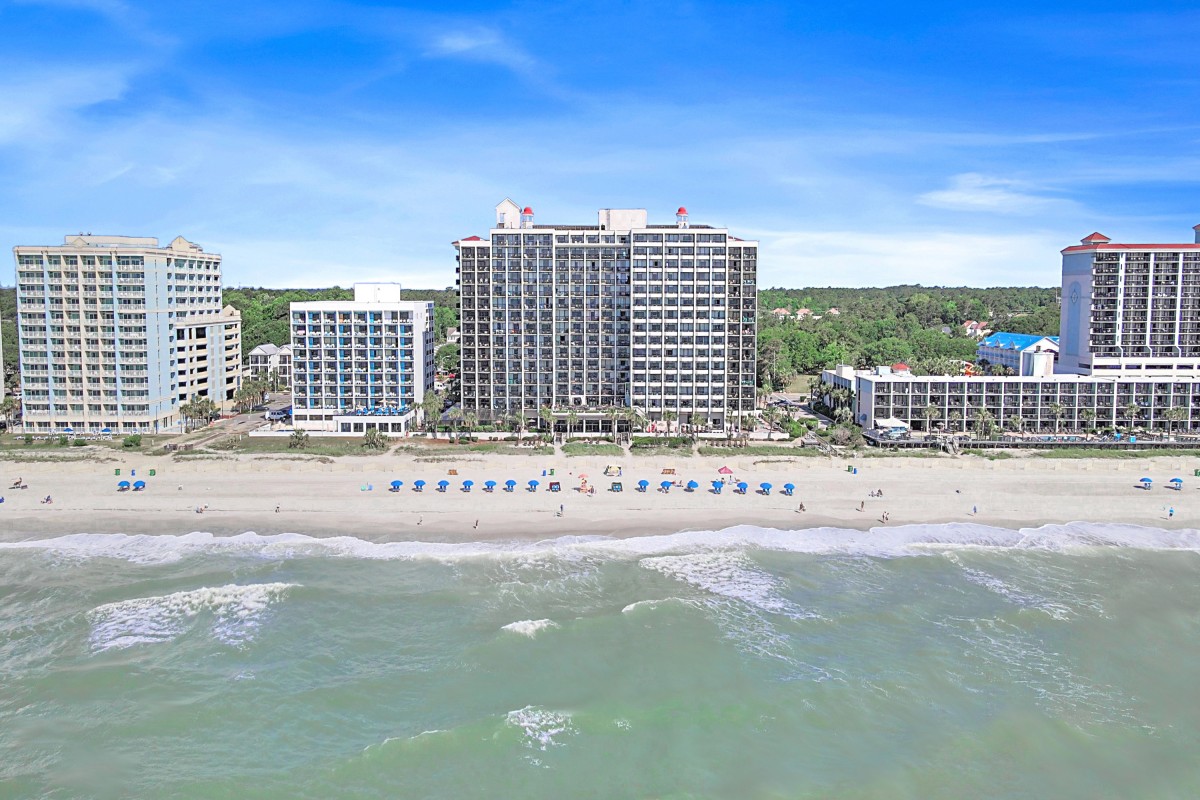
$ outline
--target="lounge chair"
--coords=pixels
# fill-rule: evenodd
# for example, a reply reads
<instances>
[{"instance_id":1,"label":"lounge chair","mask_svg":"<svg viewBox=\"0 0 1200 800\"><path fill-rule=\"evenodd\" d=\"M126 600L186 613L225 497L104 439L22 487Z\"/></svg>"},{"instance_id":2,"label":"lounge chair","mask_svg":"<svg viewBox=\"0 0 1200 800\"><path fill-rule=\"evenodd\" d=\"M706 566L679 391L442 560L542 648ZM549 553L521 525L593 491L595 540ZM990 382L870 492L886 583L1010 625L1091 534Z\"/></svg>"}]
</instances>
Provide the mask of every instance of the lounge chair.
<instances>
[{"instance_id":1,"label":"lounge chair","mask_svg":"<svg viewBox=\"0 0 1200 800\"><path fill-rule=\"evenodd\" d=\"M616 481L610 483L610 491L616 493L622 492L623 490L622 482Z\"/></svg>"}]
</instances>

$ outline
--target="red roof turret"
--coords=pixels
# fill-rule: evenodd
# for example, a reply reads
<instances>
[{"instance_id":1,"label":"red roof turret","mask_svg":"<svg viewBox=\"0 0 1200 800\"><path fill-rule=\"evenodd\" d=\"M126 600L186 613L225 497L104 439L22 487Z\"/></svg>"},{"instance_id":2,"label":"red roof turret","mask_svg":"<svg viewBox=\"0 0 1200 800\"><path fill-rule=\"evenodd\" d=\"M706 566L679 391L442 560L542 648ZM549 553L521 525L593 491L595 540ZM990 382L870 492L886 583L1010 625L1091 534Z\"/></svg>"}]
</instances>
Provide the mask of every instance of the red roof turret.
<instances>
[{"instance_id":1,"label":"red roof turret","mask_svg":"<svg viewBox=\"0 0 1200 800\"><path fill-rule=\"evenodd\" d=\"M522 215L528 215L532 216L534 213L531 207L527 206L522 211Z\"/></svg>"},{"instance_id":2,"label":"red roof turret","mask_svg":"<svg viewBox=\"0 0 1200 800\"><path fill-rule=\"evenodd\" d=\"M687 215L688 213L686 207L680 206L677 212L677 215Z\"/></svg>"}]
</instances>

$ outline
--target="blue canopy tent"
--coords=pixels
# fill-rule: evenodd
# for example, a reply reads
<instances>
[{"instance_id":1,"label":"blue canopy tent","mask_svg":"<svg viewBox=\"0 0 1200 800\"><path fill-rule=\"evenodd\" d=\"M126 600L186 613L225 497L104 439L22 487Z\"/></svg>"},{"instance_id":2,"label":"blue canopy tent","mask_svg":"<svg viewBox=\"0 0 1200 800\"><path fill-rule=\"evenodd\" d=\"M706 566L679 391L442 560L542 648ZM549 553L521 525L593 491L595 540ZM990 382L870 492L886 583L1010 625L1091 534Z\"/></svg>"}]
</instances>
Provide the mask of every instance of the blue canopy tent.
<instances>
[{"instance_id":1,"label":"blue canopy tent","mask_svg":"<svg viewBox=\"0 0 1200 800\"><path fill-rule=\"evenodd\" d=\"M721 494L724 484L724 482L720 480L712 480L711 483L712 487L711 491L715 494Z\"/></svg>"},{"instance_id":2,"label":"blue canopy tent","mask_svg":"<svg viewBox=\"0 0 1200 800\"><path fill-rule=\"evenodd\" d=\"M768 496L772 488L772 484L765 482L760 484L760 490L764 496Z\"/></svg>"},{"instance_id":3,"label":"blue canopy tent","mask_svg":"<svg viewBox=\"0 0 1200 800\"><path fill-rule=\"evenodd\" d=\"M695 480L689 480L686 485L685 490L688 492L693 492L699 485Z\"/></svg>"},{"instance_id":4,"label":"blue canopy tent","mask_svg":"<svg viewBox=\"0 0 1200 800\"><path fill-rule=\"evenodd\" d=\"M133 482L133 491L140 491L145 489L146 485L145 481L140 480Z\"/></svg>"},{"instance_id":5,"label":"blue canopy tent","mask_svg":"<svg viewBox=\"0 0 1200 800\"><path fill-rule=\"evenodd\" d=\"M1178 477L1170 479L1171 488L1172 488L1178 491L1182 490L1183 483L1183 479Z\"/></svg>"},{"instance_id":6,"label":"blue canopy tent","mask_svg":"<svg viewBox=\"0 0 1200 800\"><path fill-rule=\"evenodd\" d=\"M639 491L644 492L646 491L649 485L649 481L643 479L638 481L637 485Z\"/></svg>"},{"instance_id":7,"label":"blue canopy tent","mask_svg":"<svg viewBox=\"0 0 1200 800\"><path fill-rule=\"evenodd\" d=\"M403 482L399 480L392 480L390 486L390 492L398 492L403 484Z\"/></svg>"},{"instance_id":8,"label":"blue canopy tent","mask_svg":"<svg viewBox=\"0 0 1200 800\"><path fill-rule=\"evenodd\" d=\"M787 496L792 496L794 492L795 488L794 484L790 483L786 483L783 488L784 492Z\"/></svg>"},{"instance_id":9,"label":"blue canopy tent","mask_svg":"<svg viewBox=\"0 0 1200 800\"><path fill-rule=\"evenodd\" d=\"M528 492L536 492L536 491L540 483L536 480L530 480L528 483Z\"/></svg>"},{"instance_id":10,"label":"blue canopy tent","mask_svg":"<svg viewBox=\"0 0 1200 800\"><path fill-rule=\"evenodd\" d=\"M738 482L736 486L738 493L746 494L748 487L748 483L744 482Z\"/></svg>"},{"instance_id":11,"label":"blue canopy tent","mask_svg":"<svg viewBox=\"0 0 1200 800\"><path fill-rule=\"evenodd\" d=\"M492 492L497 484L497 482L493 480L489 480L484 483L484 488L486 492Z\"/></svg>"},{"instance_id":12,"label":"blue canopy tent","mask_svg":"<svg viewBox=\"0 0 1200 800\"><path fill-rule=\"evenodd\" d=\"M463 480L462 491L469 493L474 484L473 480Z\"/></svg>"},{"instance_id":13,"label":"blue canopy tent","mask_svg":"<svg viewBox=\"0 0 1200 800\"><path fill-rule=\"evenodd\" d=\"M505 481L505 489L510 492L514 491L516 484L516 480L510 479Z\"/></svg>"},{"instance_id":14,"label":"blue canopy tent","mask_svg":"<svg viewBox=\"0 0 1200 800\"><path fill-rule=\"evenodd\" d=\"M660 488L664 493L668 492L672 485L671 481L664 480L660 482Z\"/></svg>"},{"instance_id":15,"label":"blue canopy tent","mask_svg":"<svg viewBox=\"0 0 1200 800\"><path fill-rule=\"evenodd\" d=\"M426 485L426 481L422 479L418 479L413 483L414 491L419 492L423 491L424 486Z\"/></svg>"},{"instance_id":16,"label":"blue canopy tent","mask_svg":"<svg viewBox=\"0 0 1200 800\"><path fill-rule=\"evenodd\" d=\"M128 480L123 480L118 483L118 491L124 491L130 489L131 484Z\"/></svg>"},{"instance_id":17,"label":"blue canopy tent","mask_svg":"<svg viewBox=\"0 0 1200 800\"><path fill-rule=\"evenodd\" d=\"M1149 490L1152 486L1152 479L1148 477L1144 477L1139 480L1145 490Z\"/></svg>"}]
</instances>

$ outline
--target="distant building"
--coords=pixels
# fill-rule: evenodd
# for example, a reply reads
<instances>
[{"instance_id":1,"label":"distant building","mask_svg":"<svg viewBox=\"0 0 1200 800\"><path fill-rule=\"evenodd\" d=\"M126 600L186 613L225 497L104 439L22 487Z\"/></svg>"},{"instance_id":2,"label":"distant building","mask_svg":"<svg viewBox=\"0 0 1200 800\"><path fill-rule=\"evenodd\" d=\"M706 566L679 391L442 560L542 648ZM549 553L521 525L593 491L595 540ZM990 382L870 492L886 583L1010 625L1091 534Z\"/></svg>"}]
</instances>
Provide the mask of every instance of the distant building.
<instances>
[{"instance_id":1,"label":"distant building","mask_svg":"<svg viewBox=\"0 0 1200 800\"><path fill-rule=\"evenodd\" d=\"M985 336L989 333L986 322L968 320L962 323L961 327L964 334L970 337L977 338L981 338Z\"/></svg>"},{"instance_id":2,"label":"distant building","mask_svg":"<svg viewBox=\"0 0 1200 800\"><path fill-rule=\"evenodd\" d=\"M24 430L33 433L67 432L157 433L182 431L181 404L195 398L206 398L224 408L240 386L242 373L241 318L238 310L222 304L221 257L179 236L163 248L155 237L67 235L60 246L15 246L17 297Z\"/></svg>"},{"instance_id":3,"label":"distant building","mask_svg":"<svg viewBox=\"0 0 1200 800\"><path fill-rule=\"evenodd\" d=\"M1008 367L1015 375L1028 376L1049 374L1053 372L1054 359L1059 349L1059 337L1055 336L1048 337L1033 335L997 332L980 341L976 350L976 363L986 361L989 366ZM1050 353L1050 359L1039 358L1038 353Z\"/></svg>"},{"instance_id":4,"label":"distant building","mask_svg":"<svg viewBox=\"0 0 1200 800\"><path fill-rule=\"evenodd\" d=\"M463 407L486 416L522 415L535 419L542 407L575 410L587 430L607 427L604 409L632 406L653 422L673 417L682 425L723 429L729 420L755 409L758 243L733 237L727 229L691 224L686 209L679 208L674 224L649 224L645 209L601 209L594 224L536 225L532 210L506 200L496 207L496 224L487 238L469 237L457 241L461 329L461 390Z\"/></svg>"},{"instance_id":5,"label":"distant building","mask_svg":"<svg viewBox=\"0 0 1200 800\"><path fill-rule=\"evenodd\" d=\"M772 316L779 320L789 319L793 316L789 309L783 308L777 308L771 311Z\"/></svg>"},{"instance_id":6,"label":"distant building","mask_svg":"<svg viewBox=\"0 0 1200 800\"><path fill-rule=\"evenodd\" d=\"M825 314L830 315L836 316L841 314L840 310L835 307L829 309Z\"/></svg>"},{"instance_id":7,"label":"distant building","mask_svg":"<svg viewBox=\"0 0 1200 800\"><path fill-rule=\"evenodd\" d=\"M805 308L801 308L795 312L795 317L797 320L808 317L812 316L812 312L811 309Z\"/></svg>"},{"instance_id":8,"label":"distant building","mask_svg":"<svg viewBox=\"0 0 1200 800\"><path fill-rule=\"evenodd\" d=\"M288 388L290 384L293 347L290 343L279 346L269 343L264 343L251 350L248 357L248 373L250 378L266 383L271 384L274 376L274 384L279 388Z\"/></svg>"},{"instance_id":9,"label":"distant building","mask_svg":"<svg viewBox=\"0 0 1200 800\"><path fill-rule=\"evenodd\" d=\"M433 303L400 301L400 284L355 283L354 300L291 303L293 425L299 429L358 434L374 428L388 433L406 433L419 421L422 400L434 383L434 326Z\"/></svg>"}]
</instances>

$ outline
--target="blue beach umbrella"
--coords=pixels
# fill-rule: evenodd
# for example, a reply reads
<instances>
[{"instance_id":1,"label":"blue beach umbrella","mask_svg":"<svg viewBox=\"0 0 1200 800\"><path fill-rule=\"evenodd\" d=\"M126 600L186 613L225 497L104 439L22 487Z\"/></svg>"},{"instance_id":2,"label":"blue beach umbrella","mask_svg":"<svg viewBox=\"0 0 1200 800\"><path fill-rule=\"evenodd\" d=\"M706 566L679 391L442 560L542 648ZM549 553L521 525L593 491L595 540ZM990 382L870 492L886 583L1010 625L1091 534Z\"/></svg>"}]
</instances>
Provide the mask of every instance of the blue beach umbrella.
<instances>
[{"instance_id":1,"label":"blue beach umbrella","mask_svg":"<svg viewBox=\"0 0 1200 800\"><path fill-rule=\"evenodd\" d=\"M794 493L795 488L794 484L790 483L786 483L783 488L785 493L790 496Z\"/></svg>"},{"instance_id":2,"label":"blue beach umbrella","mask_svg":"<svg viewBox=\"0 0 1200 800\"><path fill-rule=\"evenodd\" d=\"M131 485L129 481L123 480L118 483L118 489L128 489Z\"/></svg>"},{"instance_id":3,"label":"blue beach umbrella","mask_svg":"<svg viewBox=\"0 0 1200 800\"><path fill-rule=\"evenodd\" d=\"M745 494L748 488L748 484L745 482L738 482L737 485L737 490L741 493Z\"/></svg>"},{"instance_id":4,"label":"blue beach umbrella","mask_svg":"<svg viewBox=\"0 0 1200 800\"><path fill-rule=\"evenodd\" d=\"M699 485L695 480L689 480L686 485L686 490L690 492L695 490Z\"/></svg>"},{"instance_id":5,"label":"blue beach umbrella","mask_svg":"<svg viewBox=\"0 0 1200 800\"><path fill-rule=\"evenodd\" d=\"M1140 479L1140 483L1147 485L1149 485L1153 482L1151 478L1147 477L1144 477Z\"/></svg>"},{"instance_id":6,"label":"blue beach umbrella","mask_svg":"<svg viewBox=\"0 0 1200 800\"><path fill-rule=\"evenodd\" d=\"M469 492L474 485L474 481L469 479L463 481L463 490Z\"/></svg>"},{"instance_id":7,"label":"blue beach umbrella","mask_svg":"<svg viewBox=\"0 0 1200 800\"><path fill-rule=\"evenodd\" d=\"M423 490L424 486L426 485L426 481L422 479L419 479L414 482L414 489L419 492Z\"/></svg>"},{"instance_id":8,"label":"blue beach umbrella","mask_svg":"<svg viewBox=\"0 0 1200 800\"><path fill-rule=\"evenodd\" d=\"M100 430L101 433L108 434L112 432L110 428L106 427Z\"/></svg>"},{"instance_id":9,"label":"blue beach umbrella","mask_svg":"<svg viewBox=\"0 0 1200 800\"><path fill-rule=\"evenodd\" d=\"M437 485L438 489L443 491L449 486L449 482L443 479L439 481Z\"/></svg>"},{"instance_id":10,"label":"blue beach umbrella","mask_svg":"<svg viewBox=\"0 0 1200 800\"><path fill-rule=\"evenodd\" d=\"M490 491L494 489L497 484L497 482L493 480L489 480L484 483L485 490Z\"/></svg>"},{"instance_id":11,"label":"blue beach umbrella","mask_svg":"<svg viewBox=\"0 0 1200 800\"><path fill-rule=\"evenodd\" d=\"M516 481L512 479L508 479L505 483L506 490L511 492L516 485Z\"/></svg>"},{"instance_id":12,"label":"blue beach umbrella","mask_svg":"<svg viewBox=\"0 0 1200 800\"><path fill-rule=\"evenodd\" d=\"M637 484L640 491L645 491L649 484L649 481L642 479L644 480L639 480Z\"/></svg>"},{"instance_id":13,"label":"blue beach umbrella","mask_svg":"<svg viewBox=\"0 0 1200 800\"><path fill-rule=\"evenodd\" d=\"M664 491L669 489L673 484L669 481L664 480L660 482L660 486Z\"/></svg>"},{"instance_id":14,"label":"blue beach umbrella","mask_svg":"<svg viewBox=\"0 0 1200 800\"><path fill-rule=\"evenodd\" d=\"M393 489L399 489L403 484L403 482L399 480L393 480L390 484Z\"/></svg>"},{"instance_id":15,"label":"blue beach umbrella","mask_svg":"<svg viewBox=\"0 0 1200 800\"><path fill-rule=\"evenodd\" d=\"M1184 479L1177 477L1173 478L1169 481L1172 484L1182 484Z\"/></svg>"},{"instance_id":16,"label":"blue beach umbrella","mask_svg":"<svg viewBox=\"0 0 1200 800\"><path fill-rule=\"evenodd\" d=\"M723 486L723 481L719 480L712 480L711 482L713 491L718 494L721 493Z\"/></svg>"},{"instance_id":17,"label":"blue beach umbrella","mask_svg":"<svg viewBox=\"0 0 1200 800\"><path fill-rule=\"evenodd\" d=\"M764 495L769 495L772 488L772 484L764 482L760 484L760 488Z\"/></svg>"},{"instance_id":18,"label":"blue beach umbrella","mask_svg":"<svg viewBox=\"0 0 1200 800\"><path fill-rule=\"evenodd\" d=\"M64 433L73 433L74 431L72 427L66 427L62 429Z\"/></svg>"},{"instance_id":19,"label":"blue beach umbrella","mask_svg":"<svg viewBox=\"0 0 1200 800\"><path fill-rule=\"evenodd\" d=\"M530 480L528 483L528 491L532 492L536 491L539 484L538 480Z\"/></svg>"},{"instance_id":20,"label":"blue beach umbrella","mask_svg":"<svg viewBox=\"0 0 1200 800\"><path fill-rule=\"evenodd\" d=\"M133 489L136 490L144 489L146 485L145 481L137 480L133 485Z\"/></svg>"}]
</instances>

